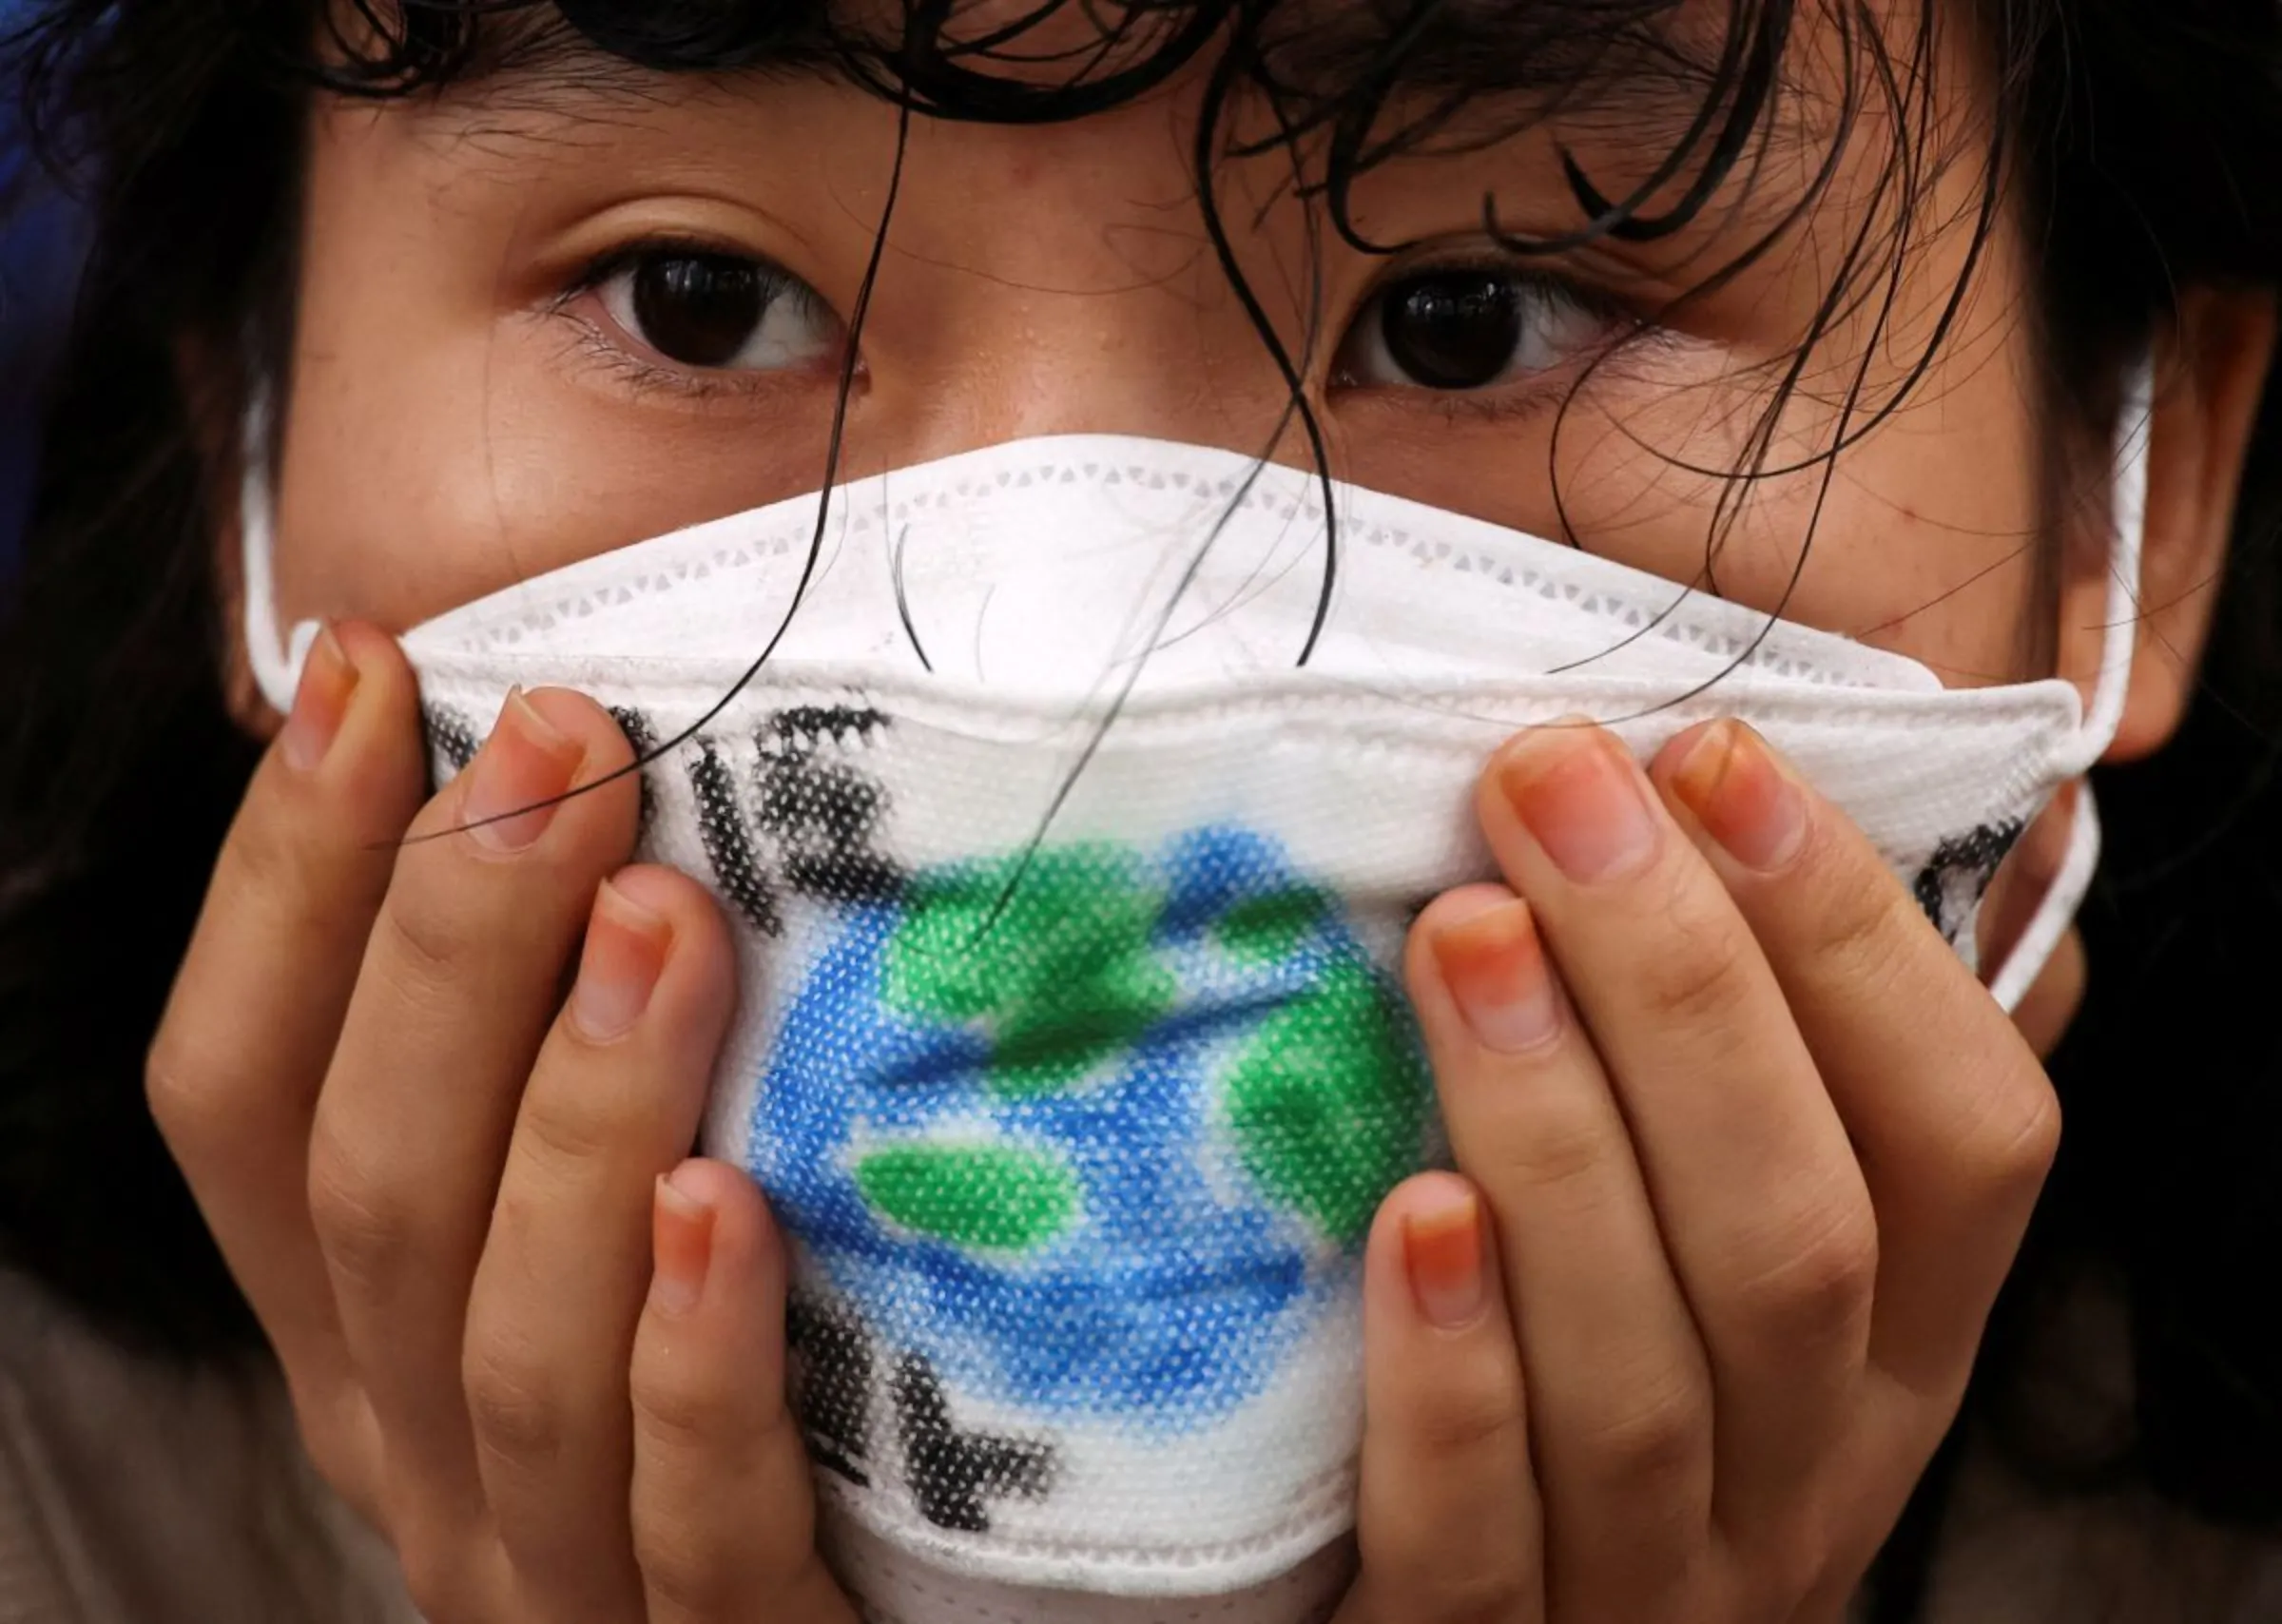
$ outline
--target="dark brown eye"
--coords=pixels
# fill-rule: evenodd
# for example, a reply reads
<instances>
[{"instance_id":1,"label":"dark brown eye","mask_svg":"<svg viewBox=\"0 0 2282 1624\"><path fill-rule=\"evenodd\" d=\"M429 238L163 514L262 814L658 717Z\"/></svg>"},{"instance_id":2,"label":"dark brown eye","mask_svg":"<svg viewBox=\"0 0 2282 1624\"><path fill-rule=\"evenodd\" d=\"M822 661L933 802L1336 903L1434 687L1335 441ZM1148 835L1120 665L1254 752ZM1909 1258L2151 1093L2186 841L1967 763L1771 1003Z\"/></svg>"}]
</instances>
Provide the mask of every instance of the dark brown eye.
<instances>
[{"instance_id":1,"label":"dark brown eye","mask_svg":"<svg viewBox=\"0 0 2282 1624\"><path fill-rule=\"evenodd\" d=\"M823 359L838 340L838 325L817 294L789 274L756 261L734 256L676 249L642 253L622 265L601 283L604 308L628 334L672 363L700 370L774 370Z\"/></svg>"},{"instance_id":2,"label":"dark brown eye","mask_svg":"<svg viewBox=\"0 0 2282 1624\"><path fill-rule=\"evenodd\" d=\"M1404 375L1425 387L1447 390L1475 390L1495 381L1508 366L1523 331L1520 292L1511 279L1485 272L1455 271L1423 276L1397 285L1383 303L1380 315L1381 337L1387 355Z\"/></svg>"},{"instance_id":3,"label":"dark brown eye","mask_svg":"<svg viewBox=\"0 0 2282 1624\"><path fill-rule=\"evenodd\" d=\"M1556 366L1600 336L1608 324L1575 296L1507 269L1494 266L1428 269L1407 275L1383 287L1364 308L1343 347L1339 372L1350 382L1455 392L1480 390Z\"/></svg>"}]
</instances>

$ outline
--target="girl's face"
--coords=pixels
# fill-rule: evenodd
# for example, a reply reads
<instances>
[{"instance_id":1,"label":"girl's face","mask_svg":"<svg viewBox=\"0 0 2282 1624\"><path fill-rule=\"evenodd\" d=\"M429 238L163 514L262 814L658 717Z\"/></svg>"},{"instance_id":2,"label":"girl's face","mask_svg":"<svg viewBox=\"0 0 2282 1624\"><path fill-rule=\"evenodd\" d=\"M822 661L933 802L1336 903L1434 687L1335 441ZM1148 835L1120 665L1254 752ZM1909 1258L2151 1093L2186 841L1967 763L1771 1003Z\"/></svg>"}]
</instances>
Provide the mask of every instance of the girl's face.
<instances>
[{"instance_id":1,"label":"girl's face","mask_svg":"<svg viewBox=\"0 0 2282 1624\"><path fill-rule=\"evenodd\" d=\"M1341 477L1544 535L1914 656L1961 686L2097 668L2108 473L2096 454L2076 482L2050 479L2023 253L2003 221L1975 257L1989 131L1963 41L1934 50L1936 95L1904 136L1873 103L1834 150L1846 86L1809 28L1763 148L1681 234L1521 261L1483 235L1485 195L1509 230L1555 235L1586 218L1562 170L1565 149L1604 196L1623 196L1666 154L1701 97L1663 76L1618 76L1518 137L1378 167L1353 192L1353 223L1392 256L1357 251L1292 193L1292 157L1280 147L1219 166L1216 193L1235 261L1303 372ZM357 615L397 629L527 576L674 528L813 490L821 483L847 328L896 169L897 114L875 98L820 78L654 76L567 48L432 100L379 106L322 101L314 115L294 378L282 444L279 575L283 616ZM1273 435L1288 394L1202 226L1191 164L1201 86L1192 80L1081 123L1025 128L914 120L847 407L848 478L1018 436L1104 430L1259 451ZM1812 338L1806 366L1764 445L1753 442L1787 368ZM2193 649L2199 594L2167 643ZM1238 108L1236 135L1258 135L1259 108ZM2175 455L2207 477L2207 446ZM1296 429L1273 454L1305 457Z\"/></svg>"}]
</instances>

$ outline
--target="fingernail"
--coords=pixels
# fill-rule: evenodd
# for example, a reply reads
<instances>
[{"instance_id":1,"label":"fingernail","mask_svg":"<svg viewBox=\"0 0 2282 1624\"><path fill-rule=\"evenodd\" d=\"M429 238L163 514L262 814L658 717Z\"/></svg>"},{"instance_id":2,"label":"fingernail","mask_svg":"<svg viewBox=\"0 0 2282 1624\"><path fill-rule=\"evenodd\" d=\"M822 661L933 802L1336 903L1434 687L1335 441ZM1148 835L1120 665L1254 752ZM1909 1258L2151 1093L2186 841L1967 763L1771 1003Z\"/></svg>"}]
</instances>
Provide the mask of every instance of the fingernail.
<instances>
[{"instance_id":1,"label":"fingernail","mask_svg":"<svg viewBox=\"0 0 2282 1624\"><path fill-rule=\"evenodd\" d=\"M1721 846L1747 868L1767 873L1782 869L1796 856L1806 838L1808 820L1804 797L1777 764L1770 748L1752 728L1731 720L1709 725L1689 746L1671 778L1673 791Z\"/></svg>"},{"instance_id":2,"label":"fingernail","mask_svg":"<svg viewBox=\"0 0 2282 1624\"><path fill-rule=\"evenodd\" d=\"M1438 967L1463 1019L1482 1046L1502 1054L1523 1054L1548 1045L1560 1034L1563 1022L1561 999L1553 980L1528 904L1518 900L1499 904L1438 931L1430 944Z\"/></svg>"},{"instance_id":3,"label":"fingernail","mask_svg":"<svg viewBox=\"0 0 2282 1624\"><path fill-rule=\"evenodd\" d=\"M678 1171L656 1180L653 1207L653 1275L648 1298L655 1308L668 1315L687 1314L701 1301L710 1265L716 1219L714 1208L675 1182L683 1173Z\"/></svg>"},{"instance_id":4,"label":"fingernail","mask_svg":"<svg viewBox=\"0 0 2282 1624\"><path fill-rule=\"evenodd\" d=\"M607 880L600 886L586 937L578 976L568 1005L568 1021L589 1042L607 1043L628 1033L647 1010L663 971L671 938L671 928L664 918L636 903Z\"/></svg>"},{"instance_id":5,"label":"fingernail","mask_svg":"<svg viewBox=\"0 0 2282 1624\"><path fill-rule=\"evenodd\" d=\"M565 794L585 755L582 746L548 723L518 687L510 692L495 727L477 760L461 810L474 839L495 851L509 853L526 850L540 838L559 808L542 804Z\"/></svg>"},{"instance_id":6,"label":"fingernail","mask_svg":"<svg viewBox=\"0 0 2282 1624\"><path fill-rule=\"evenodd\" d=\"M1612 736L1565 724L1542 733L1511 755L1500 770L1500 786L1516 815L1555 863L1572 880L1586 884L1621 878L1645 866L1655 851L1658 832L1640 773Z\"/></svg>"},{"instance_id":7,"label":"fingernail","mask_svg":"<svg viewBox=\"0 0 2282 1624\"><path fill-rule=\"evenodd\" d=\"M336 739L358 683L358 673L328 621L309 648L292 710L280 735L280 751L295 769L307 774L319 766Z\"/></svg>"},{"instance_id":8,"label":"fingernail","mask_svg":"<svg viewBox=\"0 0 2282 1624\"><path fill-rule=\"evenodd\" d=\"M1447 1330L1461 1329L1480 1319L1487 1303L1479 1201L1471 1189L1454 1179L1446 1189L1403 1215L1403 1247L1406 1267L1421 1314L1433 1325Z\"/></svg>"}]
</instances>

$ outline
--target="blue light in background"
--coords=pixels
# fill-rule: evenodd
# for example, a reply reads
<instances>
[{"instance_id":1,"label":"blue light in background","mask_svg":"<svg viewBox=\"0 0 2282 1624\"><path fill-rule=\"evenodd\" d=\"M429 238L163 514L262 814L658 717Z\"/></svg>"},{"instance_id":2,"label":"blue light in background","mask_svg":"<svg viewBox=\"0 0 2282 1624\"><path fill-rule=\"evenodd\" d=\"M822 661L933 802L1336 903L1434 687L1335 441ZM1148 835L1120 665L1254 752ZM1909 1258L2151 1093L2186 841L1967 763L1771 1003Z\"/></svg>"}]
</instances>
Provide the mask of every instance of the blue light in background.
<instances>
[{"instance_id":1,"label":"blue light in background","mask_svg":"<svg viewBox=\"0 0 2282 1624\"><path fill-rule=\"evenodd\" d=\"M0 80L0 581L10 573L18 555L39 456L39 419L45 390L68 332L86 238L81 215L29 153L17 124L14 86ZM0 34L13 29L31 9L24 0L0 0Z\"/></svg>"}]
</instances>

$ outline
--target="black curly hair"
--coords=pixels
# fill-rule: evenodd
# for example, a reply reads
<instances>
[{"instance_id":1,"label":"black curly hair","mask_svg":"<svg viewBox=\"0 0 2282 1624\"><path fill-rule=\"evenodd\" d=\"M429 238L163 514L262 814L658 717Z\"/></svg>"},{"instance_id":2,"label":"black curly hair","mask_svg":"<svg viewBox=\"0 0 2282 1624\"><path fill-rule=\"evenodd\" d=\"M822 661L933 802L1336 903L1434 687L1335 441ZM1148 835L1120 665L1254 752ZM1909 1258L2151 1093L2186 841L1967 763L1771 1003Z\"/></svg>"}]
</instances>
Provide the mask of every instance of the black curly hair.
<instances>
[{"instance_id":1,"label":"black curly hair","mask_svg":"<svg viewBox=\"0 0 2282 1624\"><path fill-rule=\"evenodd\" d=\"M1735 474L1763 474L1781 398L1801 385L1827 322L1881 297L1904 268L1911 203L1953 153L1937 148L1924 56L1941 28L1964 28L1995 85L1979 242L2007 208L2032 243L2036 323L2055 445L2105 443L2121 369L2190 288L2282 286L2282 0L1894 0L1905 29L1843 0L1050 0L985 26L958 0L853 7L822 0L45 0L4 48L29 120L93 213L93 254L47 413L48 455L22 575L0 600L0 1255L65 1293L120 1339L192 1360L246 1357L260 1339L144 1109L142 1058L255 750L225 715L212 515L227 506L212 425L236 422L250 377L286 376L305 114L312 96L416 97L572 48L661 71L836 74L924 118L1038 125L1086 117L1193 71L1207 84L1193 146L1202 221L1314 435L1300 383L1304 345L1276 331L1237 273L1212 196L1214 167L1237 148L1232 106L1263 107L1325 225L1365 250L1344 201L1357 179L1394 157L1479 142L1486 108L1507 134L1622 81L1657 77L1694 108L1643 184L1607 190L1571 158L1576 229L1549 239L1508 231L1485 198L1484 223L1516 253L1552 259L1597 239L1654 242L1752 180L1781 113L1793 44L1810 20L1841 43L1849 91L1828 136L1833 156L1867 113L1895 131L1880 188L1893 202L1847 254L1816 324L1772 377L1767 432ZM2058 1488L2137 1481L2202 1517L2258 1529L2282 1523L2282 1324L2262 1288L2282 1247L2282 1026L2266 1018L2282 902L2282 573L2277 570L2282 413L2259 424L2202 699L2161 761L2104 776L2112 855L2086 919L2094 983L2083 1018L2054 1064L2070 1124L2057 1171L1986 1343L1964 1416ZM2087 1277L2113 1285L2130 1314L2134 1424L2095 1450L2039 1426L2052 1305ZM1952 1450L1938 1461L1879 1569L1883 1615L1905 1620L1916 1609ZM247 370L192 390L177 361L186 338ZM1084 48L1032 46L1074 10L1086 21ZM1897 403L1908 384L1858 411L1823 455ZM1778 240L1814 198L1809 196L1707 285Z\"/></svg>"}]
</instances>

